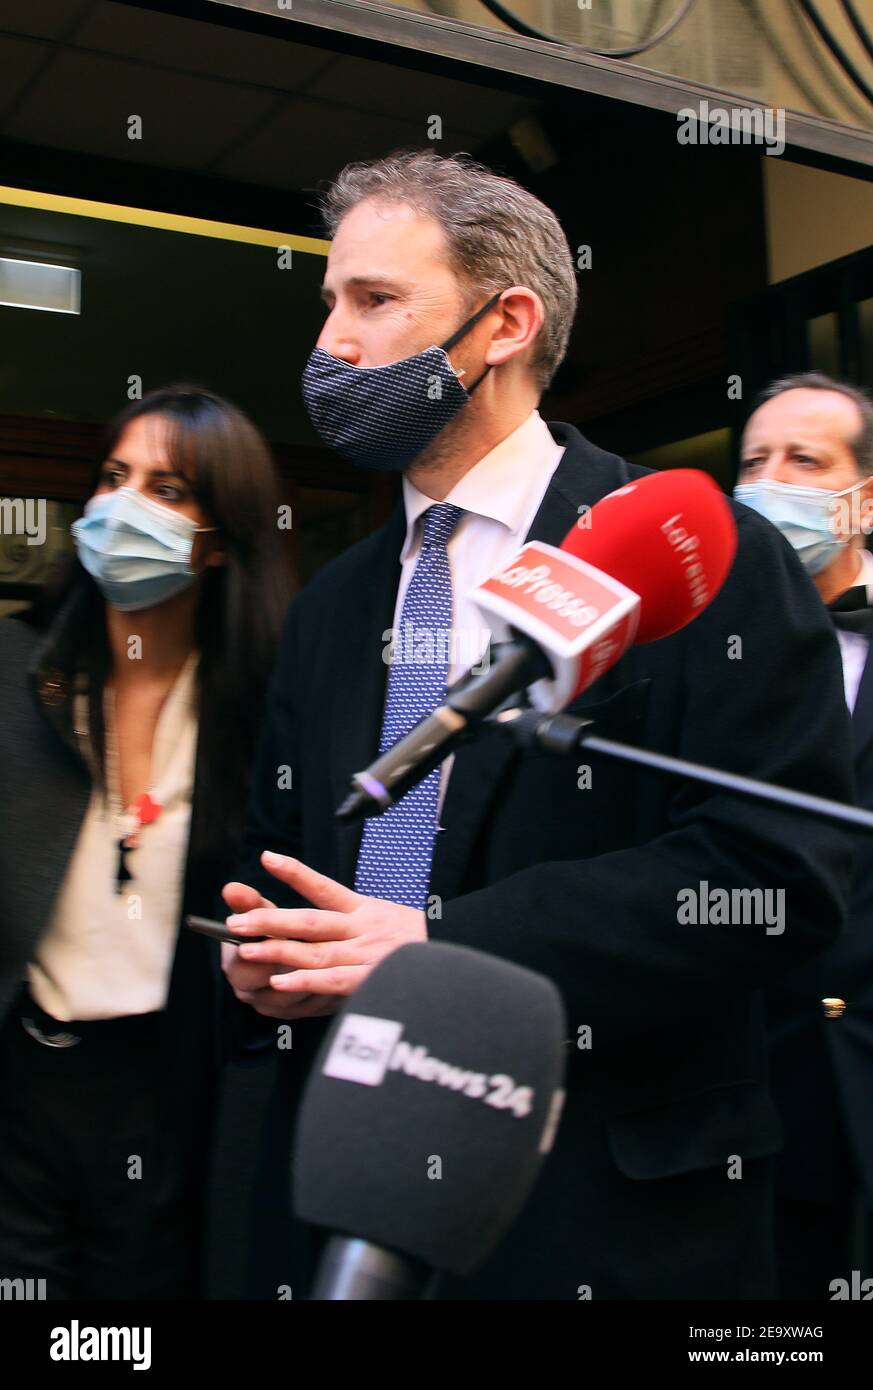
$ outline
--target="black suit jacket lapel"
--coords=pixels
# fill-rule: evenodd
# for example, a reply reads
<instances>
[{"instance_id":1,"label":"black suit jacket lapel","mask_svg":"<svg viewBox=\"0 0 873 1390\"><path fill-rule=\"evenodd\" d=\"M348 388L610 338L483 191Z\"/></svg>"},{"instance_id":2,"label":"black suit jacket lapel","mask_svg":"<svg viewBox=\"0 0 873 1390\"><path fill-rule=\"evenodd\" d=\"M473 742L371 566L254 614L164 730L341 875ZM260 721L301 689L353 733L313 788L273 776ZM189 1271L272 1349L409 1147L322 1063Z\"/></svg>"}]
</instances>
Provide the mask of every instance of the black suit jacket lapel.
<instances>
[{"instance_id":1,"label":"black suit jacket lapel","mask_svg":"<svg viewBox=\"0 0 873 1390\"><path fill-rule=\"evenodd\" d=\"M431 880L432 892L448 899L460 892L465 868L504 774L518 754L510 738L491 728L458 750L450 777L435 846ZM624 461L592 446L573 426L555 422L548 425L553 436L566 450L555 472L526 538L559 546L584 507L590 506L630 478Z\"/></svg>"},{"instance_id":2,"label":"black suit jacket lapel","mask_svg":"<svg viewBox=\"0 0 873 1390\"><path fill-rule=\"evenodd\" d=\"M348 795L352 775L366 768L377 754L383 715L388 667L382 655L387 644L382 634L392 627L401 568L400 557L406 530L405 511L401 500L380 534L373 537L374 557L370 581L352 595L343 630L342 658L343 670L338 671L334 682L331 754L331 781L334 806L338 806ZM337 878L351 887L353 883L364 822L349 823L337 823Z\"/></svg>"},{"instance_id":3,"label":"black suit jacket lapel","mask_svg":"<svg viewBox=\"0 0 873 1390\"><path fill-rule=\"evenodd\" d=\"M854 756L856 764L865 751L873 733L873 643L871 643L859 685L852 715L852 732Z\"/></svg>"}]
</instances>

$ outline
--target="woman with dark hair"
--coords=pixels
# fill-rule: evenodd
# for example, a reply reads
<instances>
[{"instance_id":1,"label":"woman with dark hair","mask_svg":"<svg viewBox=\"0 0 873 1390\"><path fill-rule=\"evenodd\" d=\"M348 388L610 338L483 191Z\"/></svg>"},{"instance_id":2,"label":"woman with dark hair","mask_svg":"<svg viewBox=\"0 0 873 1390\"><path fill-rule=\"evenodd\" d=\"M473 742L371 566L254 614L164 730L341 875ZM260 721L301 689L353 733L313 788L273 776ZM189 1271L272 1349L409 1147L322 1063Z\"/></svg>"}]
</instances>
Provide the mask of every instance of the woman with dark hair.
<instances>
[{"instance_id":1,"label":"woman with dark hair","mask_svg":"<svg viewBox=\"0 0 873 1390\"><path fill-rule=\"evenodd\" d=\"M263 437L238 409L204 390L171 386L130 405L109 425L91 498L72 529L77 555L45 614L0 621L0 903L0 1278L45 1280L33 1291L48 1298L189 1298L199 1296L203 1211L224 997L216 943L178 927L185 913L213 914L220 886L235 858L260 710L288 591L274 470Z\"/></svg>"}]
</instances>

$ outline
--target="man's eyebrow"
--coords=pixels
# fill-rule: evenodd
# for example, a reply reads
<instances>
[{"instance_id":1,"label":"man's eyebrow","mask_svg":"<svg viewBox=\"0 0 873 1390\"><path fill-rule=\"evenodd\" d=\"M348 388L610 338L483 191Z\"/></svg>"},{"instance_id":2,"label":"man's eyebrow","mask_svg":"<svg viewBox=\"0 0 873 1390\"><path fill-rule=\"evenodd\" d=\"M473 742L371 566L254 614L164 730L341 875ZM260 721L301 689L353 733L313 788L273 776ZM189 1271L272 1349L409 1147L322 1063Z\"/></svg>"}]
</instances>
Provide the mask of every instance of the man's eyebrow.
<instances>
[{"instance_id":1,"label":"man's eyebrow","mask_svg":"<svg viewBox=\"0 0 873 1390\"><path fill-rule=\"evenodd\" d=\"M404 292L405 288L400 282L385 273L372 273L374 274L352 276L343 282L347 288L375 288L399 292ZM336 296L334 290L323 284L319 291L321 299L326 302Z\"/></svg>"},{"instance_id":2,"label":"man's eyebrow","mask_svg":"<svg viewBox=\"0 0 873 1390\"><path fill-rule=\"evenodd\" d=\"M796 440L789 440L784 446L787 451L797 452L822 453L827 454L828 450L826 444L813 442L803 443ZM757 452L772 446L756 441L744 443L741 447L743 454Z\"/></svg>"}]
</instances>

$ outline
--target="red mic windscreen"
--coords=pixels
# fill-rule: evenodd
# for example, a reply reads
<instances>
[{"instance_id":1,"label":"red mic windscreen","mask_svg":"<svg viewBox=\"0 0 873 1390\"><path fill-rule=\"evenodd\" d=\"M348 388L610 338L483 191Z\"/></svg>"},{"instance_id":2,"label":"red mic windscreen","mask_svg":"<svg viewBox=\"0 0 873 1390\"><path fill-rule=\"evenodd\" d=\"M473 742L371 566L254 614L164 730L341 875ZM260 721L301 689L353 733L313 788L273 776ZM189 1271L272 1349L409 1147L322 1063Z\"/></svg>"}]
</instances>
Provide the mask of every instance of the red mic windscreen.
<instances>
[{"instance_id":1,"label":"red mic windscreen","mask_svg":"<svg viewBox=\"0 0 873 1390\"><path fill-rule=\"evenodd\" d=\"M635 641L647 642L666 636L682 628L710 603L728 575L737 547L736 525L728 499L710 476L698 470L678 469L648 474L607 495L584 513L562 543L561 549L585 561L633 590L642 599Z\"/></svg>"}]
</instances>

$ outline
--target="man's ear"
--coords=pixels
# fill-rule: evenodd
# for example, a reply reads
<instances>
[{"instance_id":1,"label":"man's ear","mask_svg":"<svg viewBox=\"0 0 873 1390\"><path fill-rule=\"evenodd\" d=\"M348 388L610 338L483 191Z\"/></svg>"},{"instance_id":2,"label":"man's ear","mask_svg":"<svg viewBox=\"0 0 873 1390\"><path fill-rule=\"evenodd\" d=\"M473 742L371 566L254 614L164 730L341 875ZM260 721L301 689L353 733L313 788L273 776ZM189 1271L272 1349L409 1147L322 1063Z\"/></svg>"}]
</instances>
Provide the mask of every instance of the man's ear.
<instances>
[{"instance_id":1,"label":"man's ear","mask_svg":"<svg viewBox=\"0 0 873 1390\"><path fill-rule=\"evenodd\" d=\"M496 330L485 355L485 362L492 366L500 365L530 348L538 336L544 321L544 307L539 296L526 286L512 286L503 294L500 303L503 313L503 324Z\"/></svg>"}]
</instances>

